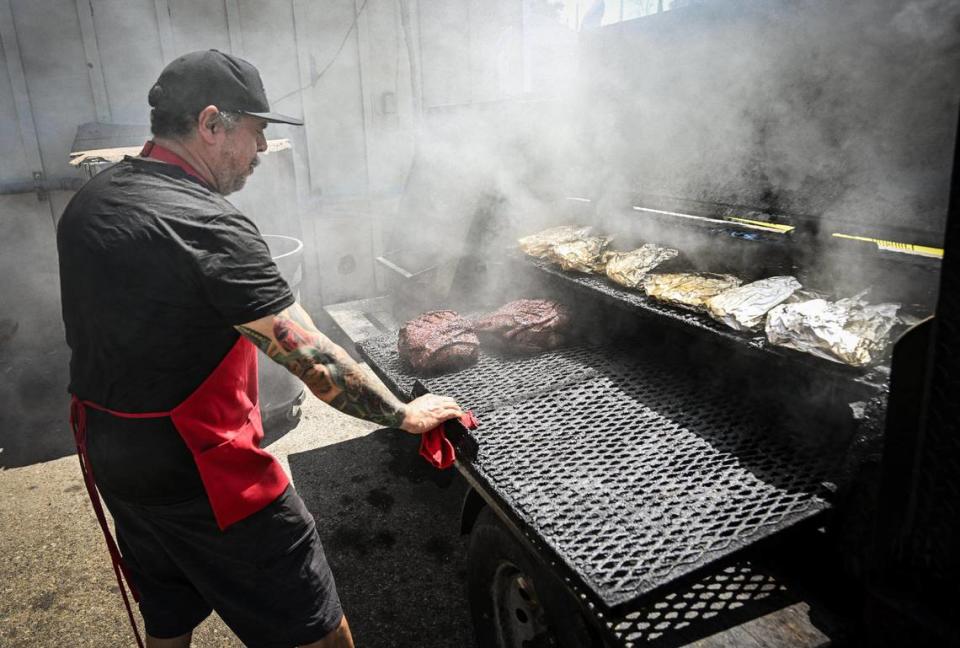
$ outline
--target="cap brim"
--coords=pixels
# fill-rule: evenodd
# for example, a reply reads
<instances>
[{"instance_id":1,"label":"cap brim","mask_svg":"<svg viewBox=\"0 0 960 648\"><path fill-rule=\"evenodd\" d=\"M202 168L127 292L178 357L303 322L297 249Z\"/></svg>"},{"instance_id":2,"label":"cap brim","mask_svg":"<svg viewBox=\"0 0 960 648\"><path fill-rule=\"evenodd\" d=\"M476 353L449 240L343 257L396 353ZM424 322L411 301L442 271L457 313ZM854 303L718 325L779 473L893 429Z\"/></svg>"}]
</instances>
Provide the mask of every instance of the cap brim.
<instances>
[{"instance_id":1,"label":"cap brim","mask_svg":"<svg viewBox=\"0 0 960 648\"><path fill-rule=\"evenodd\" d=\"M272 123L281 123L299 126L303 125L303 120L277 113L271 112L248 112L244 111L243 113L255 117L260 118Z\"/></svg>"}]
</instances>

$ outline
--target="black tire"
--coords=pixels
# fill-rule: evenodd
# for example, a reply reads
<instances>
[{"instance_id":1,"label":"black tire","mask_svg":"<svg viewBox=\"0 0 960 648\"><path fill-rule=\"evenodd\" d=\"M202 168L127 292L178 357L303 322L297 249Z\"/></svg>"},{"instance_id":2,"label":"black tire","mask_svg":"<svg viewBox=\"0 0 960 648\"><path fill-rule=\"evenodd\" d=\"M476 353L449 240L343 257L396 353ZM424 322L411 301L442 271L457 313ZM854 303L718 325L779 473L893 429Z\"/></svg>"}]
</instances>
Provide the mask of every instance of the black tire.
<instances>
[{"instance_id":1,"label":"black tire","mask_svg":"<svg viewBox=\"0 0 960 648\"><path fill-rule=\"evenodd\" d=\"M467 581L468 597L478 648L578 648L603 646L595 629L588 625L582 612L570 592L555 575L542 568L488 506L478 516L472 530L468 551Z\"/></svg>"}]
</instances>

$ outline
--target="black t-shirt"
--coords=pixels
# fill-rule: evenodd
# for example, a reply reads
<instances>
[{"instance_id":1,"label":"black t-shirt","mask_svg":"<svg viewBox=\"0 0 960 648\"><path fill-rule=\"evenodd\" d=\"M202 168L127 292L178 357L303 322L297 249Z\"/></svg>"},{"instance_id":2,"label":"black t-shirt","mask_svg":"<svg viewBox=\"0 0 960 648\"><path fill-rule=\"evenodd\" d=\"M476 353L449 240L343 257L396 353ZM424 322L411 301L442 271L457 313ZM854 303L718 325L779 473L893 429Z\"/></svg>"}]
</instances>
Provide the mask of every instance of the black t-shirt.
<instances>
[{"instance_id":1,"label":"black t-shirt","mask_svg":"<svg viewBox=\"0 0 960 648\"><path fill-rule=\"evenodd\" d=\"M169 411L190 395L221 361L239 337L233 326L279 312L293 304L294 296L276 266L255 224L224 198L179 167L154 160L129 157L91 179L69 202L57 229L63 315L67 342L72 351L69 390L80 398L123 412ZM158 503L185 500L203 492L194 460L169 419L123 419L88 409L88 452L99 487L131 502Z\"/></svg>"}]
</instances>

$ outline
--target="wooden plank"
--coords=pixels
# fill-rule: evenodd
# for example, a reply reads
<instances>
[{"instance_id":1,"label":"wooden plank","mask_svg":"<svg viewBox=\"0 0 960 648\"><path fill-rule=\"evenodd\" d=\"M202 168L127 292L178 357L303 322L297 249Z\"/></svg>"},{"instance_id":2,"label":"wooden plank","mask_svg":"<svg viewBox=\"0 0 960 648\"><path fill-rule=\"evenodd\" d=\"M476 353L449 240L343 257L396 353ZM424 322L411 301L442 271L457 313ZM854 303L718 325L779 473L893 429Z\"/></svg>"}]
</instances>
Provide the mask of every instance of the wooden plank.
<instances>
[{"instance_id":1,"label":"wooden plank","mask_svg":"<svg viewBox=\"0 0 960 648\"><path fill-rule=\"evenodd\" d=\"M97 121L108 123L112 122L112 117L95 27L93 13L94 9L91 0L76 0L75 4L78 17L88 73Z\"/></svg>"},{"instance_id":2,"label":"wooden plank","mask_svg":"<svg viewBox=\"0 0 960 648\"><path fill-rule=\"evenodd\" d=\"M26 159L31 173L43 173L42 158L33 113L22 62L18 38L13 19L11 0L0 0L0 44L3 48L8 73L15 103L18 125Z\"/></svg>"}]
</instances>

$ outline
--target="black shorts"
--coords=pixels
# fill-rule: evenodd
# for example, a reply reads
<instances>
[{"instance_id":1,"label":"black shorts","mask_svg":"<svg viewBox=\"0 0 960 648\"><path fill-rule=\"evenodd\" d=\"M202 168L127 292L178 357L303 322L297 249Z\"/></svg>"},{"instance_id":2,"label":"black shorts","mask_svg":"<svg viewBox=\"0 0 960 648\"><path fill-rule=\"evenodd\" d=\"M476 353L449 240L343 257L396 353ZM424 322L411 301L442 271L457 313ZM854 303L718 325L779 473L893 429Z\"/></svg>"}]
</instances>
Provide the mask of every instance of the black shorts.
<instances>
[{"instance_id":1,"label":"black shorts","mask_svg":"<svg viewBox=\"0 0 960 648\"><path fill-rule=\"evenodd\" d=\"M180 504L150 505L132 504L108 495L104 498L115 521L118 544L141 596L140 607L148 634L158 638L172 638L189 632L215 610L244 644L253 648L291 647L316 642L337 627L342 617L342 609L313 518L291 485L282 495L264 509L222 531L217 526L206 495Z\"/></svg>"}]
</instances>

